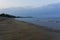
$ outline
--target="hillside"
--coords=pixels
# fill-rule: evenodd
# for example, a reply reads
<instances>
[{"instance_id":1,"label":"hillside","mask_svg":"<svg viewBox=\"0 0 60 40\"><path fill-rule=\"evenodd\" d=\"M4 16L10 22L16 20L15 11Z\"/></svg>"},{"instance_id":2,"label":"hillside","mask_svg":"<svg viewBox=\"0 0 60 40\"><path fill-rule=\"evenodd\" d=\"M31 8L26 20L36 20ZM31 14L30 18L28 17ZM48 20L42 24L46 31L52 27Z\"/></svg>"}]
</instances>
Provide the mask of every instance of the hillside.
<instances>
[{"instance_id":1,"label":"hillside","mask_svg":"<svg viewBox=\"0 0 60 40\"><path fill-rule=\"evenodd\" d=\"M49 30L43 30L45 29L39 28L39 27L32 24L27 23L22 21L18 21L12 18L0 18L0 40L58 40L60 38L56 38L56 36L57 34L53 32L47 31ZM58 33L58 35L59 35L59 34Z\"/></svg>"}]
</instances>

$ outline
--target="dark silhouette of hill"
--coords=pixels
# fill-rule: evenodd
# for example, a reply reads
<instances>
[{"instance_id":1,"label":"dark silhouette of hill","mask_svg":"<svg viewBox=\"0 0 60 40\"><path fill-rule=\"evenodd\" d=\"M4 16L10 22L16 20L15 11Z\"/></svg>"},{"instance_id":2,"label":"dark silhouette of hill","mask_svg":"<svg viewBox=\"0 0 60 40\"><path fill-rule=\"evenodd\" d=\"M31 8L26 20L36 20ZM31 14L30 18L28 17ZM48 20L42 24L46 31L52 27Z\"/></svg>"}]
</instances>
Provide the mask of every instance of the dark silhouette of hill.
<instances>
[{"instance_id":1,"label":"dark silhouette of hill","mask_svg":"<svg viewBox=\"0 0 60 40\"><path fill-rule=\"evenodd\" d=\"M12 18L16 18L16 16L11 15L2 13L1 15L0 13L0 17L5 17Z\"/></svg>"},{"instance_id":2,"label":"dark silhouette of hill","mask_svg":"<svg viewBox=\"0 0 60 40\"><path fill-rule=\"evenodd\" d=\"M13 18L33 18L30 16L25 17L17 16L16 16L8 14L2 13L1 15L0 13L0 17L4 17Z\"/></svg>"}]
</instances>

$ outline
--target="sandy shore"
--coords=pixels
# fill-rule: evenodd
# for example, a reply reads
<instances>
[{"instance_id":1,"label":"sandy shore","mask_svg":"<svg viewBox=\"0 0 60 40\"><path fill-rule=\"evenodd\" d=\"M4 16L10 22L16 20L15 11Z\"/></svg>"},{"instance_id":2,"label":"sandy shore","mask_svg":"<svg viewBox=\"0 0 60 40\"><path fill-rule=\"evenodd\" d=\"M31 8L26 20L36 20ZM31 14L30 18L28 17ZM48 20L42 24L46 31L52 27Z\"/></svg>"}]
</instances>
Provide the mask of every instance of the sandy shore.
<instances>
[{"instance_id":1,"label":"sandy shore","mask_svg":"<svg viewBox=\"0 0 60 40\"><path fill-rule=\"evenodd\" d=\"M14 19L8 18L4 18L6 19L3 18L1 19L0 20L0 40L60 40L60 33L53 32L45 29L32 24L21 21L18 21Z\"/></svg>"}]
</instances>

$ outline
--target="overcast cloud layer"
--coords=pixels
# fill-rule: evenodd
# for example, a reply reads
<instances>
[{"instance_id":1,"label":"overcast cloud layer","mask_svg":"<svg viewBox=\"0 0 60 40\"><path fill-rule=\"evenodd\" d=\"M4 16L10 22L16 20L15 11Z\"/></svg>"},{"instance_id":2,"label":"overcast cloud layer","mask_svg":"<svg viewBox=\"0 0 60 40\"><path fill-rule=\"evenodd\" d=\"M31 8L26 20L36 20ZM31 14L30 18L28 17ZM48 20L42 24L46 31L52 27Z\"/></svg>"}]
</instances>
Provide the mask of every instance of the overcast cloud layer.
<instances>
[{"instance_id":1,"label":"overcast cloud layer","mask_svg":"<svg viewBox=\"0 0 60 40\"><path fill-rule=\"evenodd\" d=\"M0 8L4 8L17 7L39 7L44 6L49 4L58 3L60 2L60 0L0 0Z\"/></svg>"}]
</instances>

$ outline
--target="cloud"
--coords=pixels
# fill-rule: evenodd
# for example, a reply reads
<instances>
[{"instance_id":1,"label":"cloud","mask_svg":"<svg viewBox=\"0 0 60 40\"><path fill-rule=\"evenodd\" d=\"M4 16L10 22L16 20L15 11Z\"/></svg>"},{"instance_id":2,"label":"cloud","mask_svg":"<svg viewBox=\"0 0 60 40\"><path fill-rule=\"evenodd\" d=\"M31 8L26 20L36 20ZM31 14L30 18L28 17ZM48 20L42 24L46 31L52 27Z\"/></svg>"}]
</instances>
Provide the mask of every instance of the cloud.
<instances>
[{"instance_id":1,"label":"cloud","mask_svg":"<svg viewBox=\"0 0 60 40\"><path fill-rule=\"evenodd\" d=\"M8 13L16 15L28 16L41 17L60 17L60 3L56 3L58 4L50 4L46 6L34 8L29 7L27 8L28 7L25 8L21 7L23 8L19 7L13 8L15 7L11 8L10 8L3 10L1 10L0 13L5 12L3 13Z\"/></svg>"},{"instance_id":2,"label":"cloud","mask_svg":"<svg viewBox=\"0 0 60 40\"><path fill-rule=\"evenodd\" d=\"M15 7L23 7L27 6L34 7L44 6L49 4L58 3L60 2L60 0L0 0L0 8L4 8Z\"/></svg>"}]
</instances>

